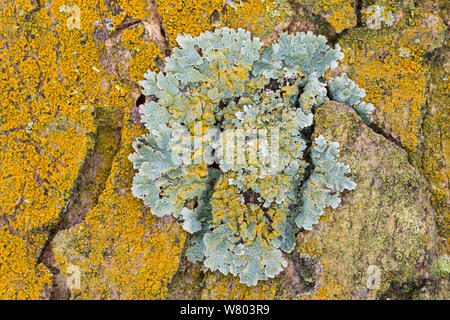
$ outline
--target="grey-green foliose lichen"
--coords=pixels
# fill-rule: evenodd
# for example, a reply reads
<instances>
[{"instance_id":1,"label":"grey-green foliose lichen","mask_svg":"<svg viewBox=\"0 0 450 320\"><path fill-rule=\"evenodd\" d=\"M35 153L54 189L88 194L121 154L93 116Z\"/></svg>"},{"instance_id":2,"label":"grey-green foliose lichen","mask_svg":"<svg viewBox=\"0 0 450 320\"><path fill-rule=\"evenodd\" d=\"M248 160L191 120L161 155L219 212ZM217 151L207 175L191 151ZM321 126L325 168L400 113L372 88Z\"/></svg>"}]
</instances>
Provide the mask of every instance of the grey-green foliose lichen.
<instances>
[{"instance_id":1,"label":"grey-green foliose lichen","mask_svg":"<svg viewBox=\"0 0 450 320\"><path fill-rule=\"evenodd\" d=\"M179 45L165 61L164 72L147 72L140 83L150 101L140 106L141 119L150 133L139 138L133 145L136 152L129 157L137 171L132 190L157 216L171 215L176 218L185 230L194 235L186 252L189 261L202 261L205 268L239 276L241 283L256 285L258 281L276 276L287 265L282 254L292 252L295 242L295 234L302 228L310 231L327 206L337 208L340 202L339 193L346 189L351 191L356 185L347 175L350 167L336 160L339 154L338 144L326 141L322 136L311 138L315 109L329 99L347 103L368 123L373 106L362 101L366 93L345 75L324 81L324 74L329 69L335 68L343 57L340 47L329 48L325 37L310 33L284 34L270 46L263 48L261 42L242 29L236 30L224 28L195 37L184 35L176 38Z\"/></svg>"}]
</instances>

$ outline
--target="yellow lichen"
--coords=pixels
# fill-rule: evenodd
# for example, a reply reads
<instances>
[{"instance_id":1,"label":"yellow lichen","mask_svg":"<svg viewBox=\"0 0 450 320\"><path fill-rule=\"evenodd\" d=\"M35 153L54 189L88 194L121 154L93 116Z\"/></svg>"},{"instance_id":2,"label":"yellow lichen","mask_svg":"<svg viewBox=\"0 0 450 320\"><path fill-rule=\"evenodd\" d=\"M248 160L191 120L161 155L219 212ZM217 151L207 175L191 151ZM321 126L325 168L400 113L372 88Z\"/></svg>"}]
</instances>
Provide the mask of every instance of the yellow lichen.
<instances>
[{"instance_id":1,"label":"yellow lichen","mask_svg":"<svg viewBox=\"0 0 450 320\"><path fill-rule=\"evenodd\" d=\"M431 80L429 88L429 92L430 96L428 104L427 115L424 120L423 124L424 138L424 151L421 166L421 170L430 183L433 192L432 199L433 204L438 213L437 222L440 234L448 240L443 239L442 254L450 254L449 238L450 236L450 213L449 206L450 192L448 187L450 172L449 164L450 162L450 106L442 102L449 98L450 92L450 70L448 62L443 67L438 63L431 65ZM448 51L442 56L448 59Z\"/></svg>"},{"instance_id":2,"label":"yellow lichen","mask_svg":"<svg viewBox=\"0 0 450 320\"><path fill-rule=\"evenodd\" d=\"M336 31L338 33L339 33L348 28L356 26L357 20L353 5L353 1L349 0L320 0L316 1L306 0L295 0L300 4L304 6L313 12L320 15L324 16Z\"/></svg>"},{"instance_id":3,"label":"yellow lichen","mask_svg":"<svg viewBox=\"0 0 450 320\"><path fill-rule=\"evenodd\" d=\"M158 11L162 18L164 27L167 30L169 43L172 48L175 44L177 35L183 33L190 34L193 36L197 36L204 31L212 29L213 25L209 22L211 22L210 18L214 11L222 11L224 0L156 0Z\"/></svg>"},{"instance_id":4,"label":"yellow lichen","mask_svg":"<svg viewBox=\"0 0 450 320\"><path fill-rule=\"evenodd\" d=\"M86 299L98 298L105 299L117 298L126 299L147 299L164 298L167 293L167 283L178 268L178 259L184 245L185 235L175 223L163 223L146 209L142 202L134 197L130 190L133 174L132 164L126 159L132 150L131 141L136 137L144 132L141 126L133 125L126 115L122 137L122 147L115 160L107 184L98 204L88 215L82 224L58 235L56 239L55 256L65 276L69 277L68 270L70 265L78 266L81 271L81 287L72 289L73 298Z\"/></svg>"},{"instance_id":5,"label":"yellow lichen","mask_svg":"<svg viewBox=\"0 0 450 320\"><path fill-rule=\"evenodd\" d=\"M433 39L433 35L443 31L442 21L436 20L433 30L424 30L426 22L433 16L424 8L417 8L413 21L409 21L404 17L397 26L390 29L364 32L354 31L342 38L341 44L344 48L345 56L343 62L347 65L346 70L360 87L365 88L367 95L366 100L376 106L375 122L379 124L388 132L392 132L394 137L398 137L402 144L407 150L414 162L418 154L419 140L423 115L422 110L427 100L427 87L429 68L423 57L424 53L436 42L442 41L442 39ZM421 40L428 35L433 42ZM401 52L409 52L406 56Z\"/></svg>"},{"instance_id":6,"label":"yellow lichen","mask_svg":"<svg viewBox=\"0 0 450 320\"><path fill-rule=\"evenodd\" d=\"M39 299L43 294L43 290L47 287L51 286L51 276L49 271L41 265L36 265L33 257L29 255L26 242L19 237L11 234L7 227L0 227L0 299Z\"/></svg>"},{"instance_id":7,"label":"yellow lichen","mask_svg":"<svg viewBox=\"0 0 450 320\"><path fill-rule=\"evenodd\" d=\"M129 78L134 84L143 79L143 70L157 70L156 59L161 56L160 52L154 43L145 39L144 35L145 31L143 25L138 25L137 27L124 30L121 37L121 47L131 53L131 58L127 65L122 65L122 66Z\"/></svg>"},{"instance_id":8,"label":"yellow lichen","mask_svg":"<svg viewBox=\"0 0 450 320\"><path fill-rule=\"evenodd\" d=\"M249 287L243 284L239 283L239 279L235 278L230 275L226 276L214 274L210 274L205 281L206 283L202 291L201 296L202 299L224 300L224 299L243 300L269 300L274 299L277 291L281 284L279 279L271 280L265 282L261 282L257 285L253 287Z\"/></svg>"},{"instance_id":9,"label":"yellow lichen","mask_svg":"<svg viewBox=\"0 0 450 320\"><path fill-rule=\"evenodd\" d=\"M222 18L222 23L227 26L233 28L242 28L250 32L255 36L261 37L271 33L276 25L285 19L288 14L288 5L279 0L278 1L260 0L252 0L244 1L240 0L233 3L227 7Z\"/></svg>"},{"instance_id":10,"label":"yellow lichen","mask_svg":"<svg viewBox=\"0 0 450 320\"><path fill-rule=\"evenodd\" d=\"M158 11L163 21L163 25L167 32L170 47L175 46L177 35L185 33L193 36L197 36L201 33L207 30L211 30L215 27L227 26L233 28L243 28L251 32L255 36L265 36L273 32L275 26L289 16L290 7L286 0L278 0L274 1L264 0L249 0L245 1L239 0L228 3L223 0L156 0Z\"/></svg>"},{"instance_id":11,"label":"yellow lichen","mask_svg":"<svg viewBox=\"0 0 450 320\"><path fill-rule=\"evenodd\" d=\"M69 9L65 1L57 0L39 6L35 1L6 1L1 4L2 17L0 21L0 64L0 87L3 94L0 111L0 200L2 217L1 226L7 224L11 236L20 237L26 247L26 256L23 260L24 268L33 268L52 228L56 226L73 188L87 154L94 147L96 131L100 139L103 131L96 128L99 120L94 118L99 109L121 110L133 103L130 95L132 84L117 73L111 72L104 60L107 49L103 39L94 36L100 30L107 31L121 23L127 15L125 11L118 15L108 8L105 1L73 1ZM17 292L17 297L26 296L24 283L44 285L31 272L14 275L14 258L5 261L12 266L3 276L10 279L9 288ZM147 56L144 64L142 57L138 58L142 66L127 62L132 66L133 81L150 67L154 67L154 57L159 54L155 45L148 43L141 48ZM20 246L8 247L8 257L25 255ZM133 5L134 11L129 16L147 6L145 1L138 1L141 6ZM108 172L99 172L103 180ZM37 297L34 288L29 297ZM127 60L132 60L140 54L132 55ZM42 263L35 267L43 270Z\"/></svg>"}]
</instances>

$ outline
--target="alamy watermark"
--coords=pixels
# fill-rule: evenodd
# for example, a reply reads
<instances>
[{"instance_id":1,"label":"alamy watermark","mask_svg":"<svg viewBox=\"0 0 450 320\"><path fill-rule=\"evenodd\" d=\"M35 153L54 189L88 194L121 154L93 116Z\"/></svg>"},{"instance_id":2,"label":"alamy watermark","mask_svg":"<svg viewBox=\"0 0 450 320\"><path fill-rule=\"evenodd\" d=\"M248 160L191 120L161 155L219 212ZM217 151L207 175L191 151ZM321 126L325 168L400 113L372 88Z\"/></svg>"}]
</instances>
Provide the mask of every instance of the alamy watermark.
<instances>
[{"instance_id":1,"label":"alamy watermark","mask_svg":"<svg viewBox=\"0 0 450 320\"><path fill-rule=\"evenodd\" d=\"M81 27L81 10L79 6L75 5L70 5L66 6L64 5L59 8L60 12L66 13L70 14L70 15L66 21L67 27L69 29L80 29Z\"/></svg>"},{"instance_id":2,"label":"alamy watermark","mask_svg":"<svg viewBox=\"0 0 450 320\"><path fill-rule=\"evenodd\" d=\"M81 288L81 271L80 267L76 266L77 265L70 264L67 269L66 273L70 276L68 277L67 278L67 286L70 290L79 289Z\"/></svg>"}]
</instances>

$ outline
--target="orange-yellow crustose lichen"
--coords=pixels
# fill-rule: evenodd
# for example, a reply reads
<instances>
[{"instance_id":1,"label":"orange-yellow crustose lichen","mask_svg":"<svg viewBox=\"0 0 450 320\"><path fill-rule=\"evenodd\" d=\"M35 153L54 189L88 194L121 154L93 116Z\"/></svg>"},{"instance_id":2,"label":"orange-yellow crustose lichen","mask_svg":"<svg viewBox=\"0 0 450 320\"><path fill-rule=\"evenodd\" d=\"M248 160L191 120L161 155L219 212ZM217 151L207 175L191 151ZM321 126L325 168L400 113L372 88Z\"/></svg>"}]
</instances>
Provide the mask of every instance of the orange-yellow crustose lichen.
<instances>
[{"instance_id":1,"label":"orange-yellow crustose lichen","mask_svg":"<svg viewBox=\"0 0 450 320\"><path fill-rule=\"evenodd\" d=\"M46 241L42 233L56 222L58 214L63 207L77 174L83 158L91 144L89 134L93 131L91 111L87 110L80 110L75 93L70 90L68 76L59 73L59 59L56 49L59 40L53 35L50 17L43 11L36 12L32 17L24 18L29 7L25 6L21 11L15 10L13 5L4 4L2 27L10 29L1 39L1 52L2 70L0 87L3 94L1 113L1 129L0 145L2 150L1 157L1 195L2 211L13 231L38 248Z\"/></svg>"},{"instance_id":2,"label":"orange-yellow crustose lichen","mask_svg":"<svg viewBox=\"0 0 450 320\"><path fill-rule=\"evenodd\" d=\"M26 241L17 236L10 233L7 227L0 227L0 299L37 299L41 297L44 288L51 286L51 277L49 271L45 269L42 265L36 265L34 259L28 253Z\"/></svg>"},{"instance_id":3,"label":"orange-yellow crustose lichen","mask_svg":"<svg viewBox=\"0 0 450 320\"><path fill-rule=\"evenodd\" d=\"M215 27L226 26L233 28L243 28L251 33L255 36L264 36L272 32L275 26L284 19L286 14L290 9L289 5L286 0L278 0L274 1L264 0L248 0L244 1L240 0L235 1L215 0L156 0L158 11L162 18L164 28L167 30L170 48L176 44L176 35L184 33L196 36L207 30L211 30Z\"/></svg>"},{"instance_id":4,"label":"orange-yellow crustose lichen","mask_svg":"<svg viewBox=\"0 0 450 320\"><path fill-rule=\"evenodd\" d=\"M131 299L147 299L164 298L167 293L167 283L172 277L178 267L178 259L184 245L185 236L180 227L172 223L162 223L147 211L142 202L133 196L130 190L133 174L132 166L127 157L132 150L131 141L137 136L144 132L140 126L135 125L128 119L127 112L124 120L126 124L123 130L122 141L122 146L114 162L111 175L96 207L88 215L83 223L67 231L60 233L56 239L55 256L66 277L69 266L74 265L81 269L81 288L72 289L72 295L77 298L95 298L108 299L112 298Z\"/></svg>"},{"instance_id":5,"label":"orange-yellow crustose lichen","mask_svg":"<svg viewBox=\"0 0 450 320\"><path fill-rule=\"evenodd\" d=\"M440 234L447 239L447 243L443 245L441 254L450 254L450 248L448 240L450 237L450 212L449 208L450 196L450 192L448 187L450 172L449 164L450 162L450 116L449 112L450 106L442 102L449 98L450 92L450 65L445 63L444 68L438 63L432 65L431 72L431 80L429 88L430 98L428 104L427 115L423 122L424 140L424 150L421 170L430 183L433 194L431 200L438 214L437 223ZM443 57L448 61L449 55L448 51Z\"/></svg>"},{"instance_id":6,"label":"orange-yellow crustose lichen","mask_svg":"<svg viewBox=\"0 0 450 320\"><path fill-rule=\"evenodd\" d=\"M156 0L158 11L162 18L164 27L168 34L169 45L172 47L176 44L176 36L181 33L191 34L192 36L196 36L205 31L212 29L213 25L209 22L211 22L210 18L214 11L220 12L223 8L224 2L223 0Z\"/></svg>"},{"instance_id":7,"label":"orange-yellow crustose lichen","mask_svg":"<svg viewBox=\"0 0 450 320\"><path fill-rule=\"evenodd\" d=\"M340 41L346 55L343 62L347 65L348 72L359 86L363 86L367 92L366 100L377 106L376 113L376 122L382 125L386 130L399 138L402 144L407 150L414 163L417 159L422 118L423 118L422 110L426 102L429 67L423 57L425 53L429 49L434 34L442 33L443 26L442 21L437 21L434 28L429 28L430 12L422 8L417 8L412 20L403 15L403 19L388 29L359 31L355 30L344 36ZM442 41L438 39L434 41Z\"/></svg>"},{"instance_id":8,"label":"orange-yellow crustose lichen","mask_svg":"<svg viewBox=\"0 0 450 320\"><path fill-rule=\"evenodd\" d=\"M1 275L8 280L8 292L0 292L0 298L18 298L23 297L38 298L42 292L44 282L48 281L48 270L45 277L38 275L44 273L44 267L40 265L35 267L36 260L45 242L49 231L57 222L88 149L93 145L90 135L93 131L91 110L80 110L74 86L71 86L72 77L61 69L61 57L58 52L59 40L55 37L51 19L43 9L30 13L35 7L29 2L14 1L1 3L2 16L0 24L2 31L0 37L0 89L3 95L0 110L0 180L1 225L10 227L0 234L0 242L6 242L2 256L7 257L3 264L5 268ZM16 273L17 269L29 271ZM10 295L13 290L16 295Z\"/></svg>"},{"instance_id":9,"label":"orange-yellow crustose lichen","mask_svg":"<svg viewBox=\"0 0 450 320\"><path fill-rule=\"evenodd\" d=\"M109 298L117 296L129 298L147 298L162 297L165 293L165 284L176 269L179 250L178 244L182 245L182 240L174 244L173 236L167 237L164 233L150 232L160 226L153 226L153 219L147 219L139 202L132 198L127 186L131 181L132 170L125 156L130 152L132 136L141 128L132 125L132 128L124 128L122 134L122 146L113 164L110 177L96 207L88 215L84 223L59 235L54 254L65 276L69 276L72 263L80 268L82 273L80 289L72 288L72 297ZM142 24L122 31L117 50L112 52L112 58L117 57L117 77L111 78L111 84L108 88L112 96L117 98L102 106L113 110L117 108L122 109L126 117L123 121L129 125L128 118L133 101L129 94L135 81L140 79L147 69L156 69L155 58L161 54L154 44L144 39L144 30ZM79 255L84 255L82 260L70 260ZM101 63L93 71L101 70ZM95 14L92 19L96 21ZM91 273L94 267L96 271Z\"/></svg>"},{"instance_id":10,"label":"orange-yellow crustose lichen","mask_svg":"<svg viewBox=\"0 0 450 320\"><path fill-rule=\"evenodd\" d=\"M134 19L145 20L151 9L149 5L149 1L144 0L116 0L115 3L120 12L122 19L125 19L127 15ZM114 4L114 1L109 2Z\"/></svg>"},{"instance_id":11,"label":"orange-yellow crustose lichen","mask_svg":"<svg viewBox=\"0 0 450 320\"><path fill-rule=\"evenodd\" d=\"M366 100L378 106L378 110L389 117L389 124L385 125L390 126L395 135L399 137L406 148L411 152L415 152L419 142L418 138L420 129L421 113L421 109L425 103L426 95L426 84L427 80L426 76L427 68L422 62L422 57L415 55L409 57L399 58L397 52L386 52L387 56L382 59L374 59L369 63L358 54L366 51L355 50L354 55L348 54L344 61L351 61L352 68L356 70L354 78L358 85L365 86L367 94ZM376 87L370 84L378 83Z\"/></svg>"},{"instance_id":12,"label":"orange-yellow crustose lichen","mask_svg":"<svg viewBox=\"0 0 450 320\"><path fill-rule=\"evenodd\" d=\"M2 256L6 257L4 277L10 279L8 283L9 293L0 292L0 298L23 297L38 298L42 292L46 278L37 274L48 274L41 263L34 266L51 229L55 227L71 193L87 153L94 147L96 127L95 112L100 109L120 110L132 103L130 83L104 67L102 59L105 48L105 42L95 40L94 34L101 29L113 28L131 15L122 9L114 13L104 1L71 1L69 10L64 0L56 0L40 6L30 1L8 1L1 4L2 17L0 21L0 87L3 94L0 111L0 192L1 214L0 226L9 225L0 235L0 241L12 242L13 237L19 237L23 244L4 247L6 251ZM148 55L142 69L134 67L133 72L141 74L151 66L153 59L159 53L155 45L148 44L141 50ZM14 256L23 256L23 266L18 266ZM138 1L142 8L146 7L145 1ZM30 271L14 274L17 269ZM134 12L140 7L133 4ZM128 59L134 59L133 53ZM11 297L10 292L17 292Z\"/></svg>"},{"instance_id":13,"label":"orange-yellow crustose lichen","mask_svg":"<svg viewBox=\"0 0 450 320\"><path fill-rule=\"evenodd\" d=\"M263 37L268 33L273 32L274 27L283 20L288 10L288 4L282 2L283 0L272 1L264 0L252 0L244 1L240 0L227 6L222 18L223 25L233 28L242 28L250 32L255 36Z\"/></svg>"},{"instance_id":14,"label":"orange-yellow crustose lichen","mask_svg":"<svg viewBox=\"0 0 450 320\"><path fill-rule=\"evenodd\" d=\"M134 28L127 29L123 31L121 38L122 47L131 53L132 57L127 66L123 66L131 82L136 83L142 79L143 75L142 70L156 70L157 67L155 59L162 56L161 55L159 50L154 43L146 41L144 37L144 29L143 25L139 25ZM149 59L149 57L153 57L153 59Z\"/></svg>"},{"instance_id":15,"label":"orange-yellow crustose lichen","mask_svg":"<svg viewBox=\"0 0 450 320\"><path fill-rule=\"evenodd\" d=\"M335 30L339 33L348 28L354 27L357 23L357 19L356 15L354 11L354 1L348 0L312 0L295 0L300 4L304 6L313 12L321 15L325 17Z\"/></svg>"}]
</instances>

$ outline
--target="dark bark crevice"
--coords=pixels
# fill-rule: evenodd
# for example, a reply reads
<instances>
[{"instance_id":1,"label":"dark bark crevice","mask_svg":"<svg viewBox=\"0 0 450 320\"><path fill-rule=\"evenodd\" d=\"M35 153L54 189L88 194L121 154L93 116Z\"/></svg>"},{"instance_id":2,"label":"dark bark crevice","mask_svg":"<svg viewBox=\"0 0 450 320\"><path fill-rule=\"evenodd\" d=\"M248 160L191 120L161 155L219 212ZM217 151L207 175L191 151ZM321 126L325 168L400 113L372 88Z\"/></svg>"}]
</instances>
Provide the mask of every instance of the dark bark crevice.
<instances>
[{"instance_id":1,"label":"dark bark crevice","mask_svg":"<svg viewBox=\"0 0 450 320\"><path fill-rule=\"evenodd\" d=\"M108 124L98 124L102 122L101 113L96 115L97 128L96 135L97 140L94 147L87 155L79 172L70 196L64 209L60 212L57 223L50 231L45 244L37 260L37 264L43 263L52 274L53 287L51 293L50 299L69 299L69 293L65 285L58 265L53 254L53 241L56 235L60 232L69 229L78 224L83 222L87 214L97 205L99 197L106 186L106 182L111 172L113 161L119 149L121 142L121 121L117 121L114 125ZM114 139L116 148L110 150L109 156L105 159L104 152L104 143L98 137L100 131L108 131L107 138ZM106 172L106 174L100 174L100 171ZM95 188L88 188L94 184Z\"/></svg>"}]
</instances>

